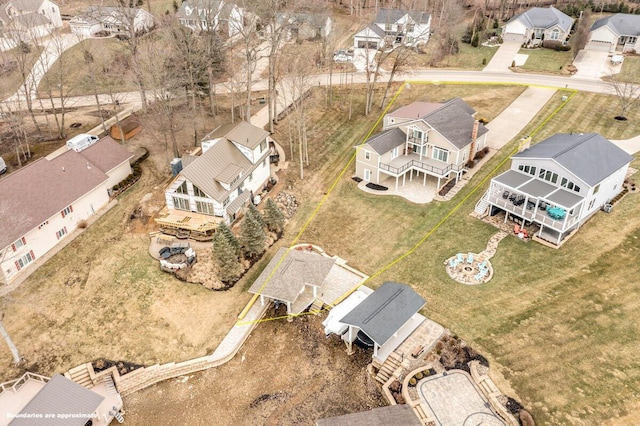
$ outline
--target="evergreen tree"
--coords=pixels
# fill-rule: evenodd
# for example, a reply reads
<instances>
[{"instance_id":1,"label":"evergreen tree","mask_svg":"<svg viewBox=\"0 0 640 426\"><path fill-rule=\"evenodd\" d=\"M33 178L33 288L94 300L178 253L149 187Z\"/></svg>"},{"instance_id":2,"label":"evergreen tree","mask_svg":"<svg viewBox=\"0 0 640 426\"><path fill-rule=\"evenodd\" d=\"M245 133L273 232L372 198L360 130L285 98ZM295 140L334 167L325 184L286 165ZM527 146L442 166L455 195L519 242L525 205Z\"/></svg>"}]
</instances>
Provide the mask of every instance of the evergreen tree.
<instances>
[{"instance_id":1,"label":"evergreen tree","mask_svg":"<svg viewBox=\"0 0 640 426\"><path fill-rule=\"evenodd\" d=\"M229 243L234 249L236 254L239 255L240 253L240 244L228 225L224 222L220 222L217 228L216 233L220 233L224 235L226 239Z\"/></svg>"},{"instance_id":2,"label":"evergreen tree","mask_svg":"<svg viewBox=\"0 0 640 426\"><path fill-rule=\"evenodd\" d=\"M246 214L246 215L250 215L259 223L261 227L265 228L265 221L262 215L253 204L254 203L250 203L247 209Z\"/></svg>"},{"instance_id":3,"label":"evergreen tree","mask_svg":"<svg viewBox=\"0 0 640 426\"><path fill-rule=\"evenodd\" d=\"M241 224L240 235L239 241L244 255L249 258L256 256L264 252L266 241L266 235L263 228L257 220L251 214L247 213L244 218Z\"/></svg>"},{"instance_id":4,"label":"evergreen tree","mask_svg":"<svg viewBox=\"0 0 640 426\"><path fill-rule=\"evenodd\" d=\"M232 245L223 232L216 232L213 241L214 257L218 266L219 272L219 277L222 281L227 283L235 280L243 273L243 268L241 264L236 250Z\"/></svg>"},{"instance_id":5,"label":"evergreen tree","mask_svg":"<svg viewBox=\"0 0 640 426\"><path fill-rule=\"evenodd\" d=\"M268 229L273 232L279 233L283 230L285 222L285 218L283 213L279 207L275 203L271 198L268 198L265 206L264 213L264 220Z\"/></svg>"}]
</instances>

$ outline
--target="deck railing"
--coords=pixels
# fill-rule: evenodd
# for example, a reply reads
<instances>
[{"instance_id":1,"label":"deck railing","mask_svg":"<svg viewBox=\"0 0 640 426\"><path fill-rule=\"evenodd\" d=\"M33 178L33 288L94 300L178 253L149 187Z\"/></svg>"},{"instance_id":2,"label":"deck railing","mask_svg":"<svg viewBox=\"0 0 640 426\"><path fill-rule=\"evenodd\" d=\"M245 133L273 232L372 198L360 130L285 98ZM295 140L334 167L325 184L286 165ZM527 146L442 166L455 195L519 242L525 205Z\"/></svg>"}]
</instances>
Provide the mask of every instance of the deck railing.
<instances>
[{"instance_id":1,"label":"deck railing","mask_svg":"<svg viewBox=\"0 0 640 426\"><path fill-rule=\"evenodd\" d=\"M422 162L418 160L411 160L399 167L396 167L389 164L380 163L380 169L390 172L396 175L400 175L407 170L413 167L429 172L433 173L439 176L445 176L452 171L457 172L465 168L461 165L449 164L447 167L441 168Z\"/></svg>"},{"instance_id":2,"label":"deck railing","mask_svg":"<svg viewBox=\"0 0 640 426\"><path fill-rule=\"evenodd\" d=\"M545 213L547 211L539 210L535 213L535 208L531 209L528 209L523 205L516 206L512 201L493 195L487 199L490 203L518 216L530 221L545 225L557 231L561 232L571 228L579 221L579 217L569 215L565 224L565 219L558 220L552 218Z\"/></svg>"},{"instance_id":3,"label":"deck railing","mask_svg":"<svg viewBox=\"0 0 640 426\"><path fill-rule=\"evenodd\" d=\"M0 384L0 394L6 391L11 390L16 393L17 393L22 386L30 380L34 380L39 381L43 383L47 383L50 379L49 377L43 376L35 373L27 372L20 377L20 378L6 382Z\"/></svg>"}]
</instances>

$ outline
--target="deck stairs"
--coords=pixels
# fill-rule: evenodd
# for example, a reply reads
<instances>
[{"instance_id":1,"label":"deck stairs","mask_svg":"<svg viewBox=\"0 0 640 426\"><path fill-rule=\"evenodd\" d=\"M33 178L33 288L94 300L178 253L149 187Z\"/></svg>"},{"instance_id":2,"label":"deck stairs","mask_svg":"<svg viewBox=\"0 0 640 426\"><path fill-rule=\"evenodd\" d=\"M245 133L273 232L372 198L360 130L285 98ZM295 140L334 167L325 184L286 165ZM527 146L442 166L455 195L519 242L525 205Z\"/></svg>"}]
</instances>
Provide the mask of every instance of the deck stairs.
<instances>
[{"instance_id":1,"label":"deck stairs","mask_svg":"<svg viewBox=\"0 0 640 426\"><path fill-rule=\"evenodd\" d=\"M118 393L117 389L116 388L111 375L108 375L104 377L104 383L108 393L113 395L117 395Z\"/></svg>"},{"instance_id":2,"label":"deck stairs","mask_svg":"<svg viewBox=\"0 0 640 426\"><path fill-rule=\"evenodd\" d=\"M383 364L379 367L378 372L375 379L382 384L386 383L393 374L401 367L402 357L394 352L391 352Z\"/></svg>"},{"instance_id":3,"label":"deck stairs","mask_svg":"<svg viewBox=\"0 0 640 426\"><path fill-rule=\"evenodd\" d=\"M86 364L83 364L70 370L65 374L66 377L75 382L86 388L90 389L94 387L93 381L92 380L88 369Z\"/></svg>"},{"instance_id":4,"label":"deck stairs","mask_svg":"<svg viewBox=\"0 0 640 426\"><path fill-rule=\"evenodd\" d=\"M485 193L476 204L474 211L479 217L481 217L485 215L487 211L489 204L488 197L489 199L489 191L488 189Z\"/></svg>"},{"instance_id":5,"label":"deck stairs","mask_svg":"<svg viewBox=\"0 0 640 426\"><path fill-rule=\"evenodd\" d=\"M309 313L310 312L317 315L317 314L321 313L324 305L323 301L319 299L315 299L313 303L309 309Z\"/></svg>"}]
</instances>

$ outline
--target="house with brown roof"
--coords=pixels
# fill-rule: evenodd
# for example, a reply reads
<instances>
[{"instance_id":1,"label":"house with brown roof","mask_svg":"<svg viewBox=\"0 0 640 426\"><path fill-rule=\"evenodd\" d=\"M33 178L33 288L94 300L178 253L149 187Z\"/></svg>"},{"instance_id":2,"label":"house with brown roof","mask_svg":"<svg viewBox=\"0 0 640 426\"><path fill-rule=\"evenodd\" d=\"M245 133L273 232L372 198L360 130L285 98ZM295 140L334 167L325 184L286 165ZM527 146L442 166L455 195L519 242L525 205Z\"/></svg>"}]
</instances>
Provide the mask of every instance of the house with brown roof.
<instances>
[{"instance_id":1,"label":"house with brown roof","mask_svg":"<svg viewBox=\"0 0 640 426\"><path fill-rule=\"evenodd\" d=\"M437 189L450 178L460 179L468 163L476 154L486 146L487 128L475 118L476 111L459 97L442 103L416 102L389 113L384 118L382 131L371 137L363 144L357 147L356 162L356 176L365 181L380 185L393 185L397 191L400 184L404 185L407 178L423 179L423 186L435 184Z\"/></svg>"},{"instance_id":2,"label":"house with brown roof","mask_svg":"<svg viewBox=\"0 0 640 426\"><path fill-rule=\"evenodd\" d=\"M10 0L6 1L0 1L0 29L4 30L5 36L10 38L24 40L24 41L45 36L49 34L57 28L62 27L62 21L58 5L54 2L50 0Z\"/></svg>"},{"instance_id":3,"label":"house with brown roof","mask_svg":"<svg viewBox=\"0 0 640 426\"><path fill-rule=\"evenodd\" d=\"M109 202L109 189L131 173L129 162L133 154L109 137L105 137L81 152L70 150L38 160L0 179L0 280L7 282L11 281L34 261L43 256L76 229L79 224L95 214Z\"/></svg>"},{"instance_id":4,"label":"house with brown roof","mask_svg":"<svg viewBox=\"0 0 640 426\"><path fill-rule=\"evenodd\" d=\"M201 143L202 154L198 156L188 155L182 158L182 169L165 190L166 207L155 220L160 225L163 232L171 234L180 234L184 231L194 238L210 238L219 222L232 223L238 214L264 186L270 176L269 145L270 139L267 131L243 121L220 126L205 137Z\"/></svg>"}]
</instances>

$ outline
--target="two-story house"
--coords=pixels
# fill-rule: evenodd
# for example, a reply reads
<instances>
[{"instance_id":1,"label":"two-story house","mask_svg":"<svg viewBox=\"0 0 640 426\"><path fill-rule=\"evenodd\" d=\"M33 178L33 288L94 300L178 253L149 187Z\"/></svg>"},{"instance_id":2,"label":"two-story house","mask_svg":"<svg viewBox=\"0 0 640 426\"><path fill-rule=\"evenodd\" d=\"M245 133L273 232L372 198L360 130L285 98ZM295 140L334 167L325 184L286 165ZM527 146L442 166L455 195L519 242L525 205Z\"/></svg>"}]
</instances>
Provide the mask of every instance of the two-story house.
<instances>
[{"instance_id":1,"label":"two-story house","mask_svg":"<svg viewBox=\"0 0 640 426\"><path fill-rule=\"evenodd\" d=\"M481 215L488 211L491 216L505 211L505 222L511 217L523 224L536 224L539 228L534 237L557 246L621 191L628 167L633 157L599 134L593 133L557 134L523 150L512 157L511 169L492 179L489 189L478 203L475 211Z\"/></svg>"},{"instance_id":2,"label":"two-story house","mask_svg":"<svg viewBox=\"0 0 640 426\"><path fill-rule=\"evenodd\" d=\"M398 189L399 181L404 185L406 177L422 177L425 186L428 178L437 179L436 189L449 178L460 179L468 161L474 158L476 153L486 147L486 136L488 131L483 124L474 118L475 110L460 98L455 98L443 103L416 102L387 114L383 121L383 130L370 138L363 144L357 147L356 162L356 176L366 181L381 185L386 179Z\"/></svg>"},{"instance_id":3,"label":"two-story house","mask_svg":"<svg viewBox=\"0 0 640 426\"><path fill-rule=\"evenodd\" d=\"M573 25L574 19L565 14L552 6L547 8L534 7L521 14L515 16L504 25L502 36L505 41L516 41L520 43L525 43L540 44L545 40L553 41L565 45Z\"/></svg>"},{"instance_id":4,"label":"two-story house","mask_svg":"<svg viewBox=\"0 0 640 426\"><path fill-rule=\"evenodd\" d=\"M183 168L165 190L166 207L155 220L165 233L188 236L205 240L211 238L219 222L231 223L236 219L236 215L250 202L255 194L259 193L270 176L269 145L270 139L267 131L243 121L238 123L223 125L206 136L201 143L202 154L196 157L186 156L182 159Z\"/></svg>"},{"instance_id":5,"label":"two-story house","mask_svg":"<svg viewBox=\"0 0 640 426\"><path fill-rule=\"evenodd\" d=\"M80 152L69 150L59 155L55 153L50 156L36 161L0 179L0 281L11 281L35 260L43 256L78 227L80 223L92 216L109 202L109 189L131 174L130 159L134 156L110 137L106 137Z\"/></svg>"},{"instance_id":6,"label":"two-story house","mask_svg":"<svg viewBox=\"0 0 640 426\"><path fill-rule=\"evenodd\" d=\"M5 29L5 35L14 39L26 41L41 37L48 35L57 28L62 27L62 21L58 5L54 2L50 0L10 0L8 1L0 1L0 29Z\"/></svg>"},{"instance_id":7,"label":"two-story house","mask_svg":"<svg viewBox=\"0 0 640 426\"><path fill-rule=\"evenodd\" d=\"M187 27L196 32L205 31L217 31L229 37L236 35L244 29L244 13L243 9L232 3L227 3L220 0L185 0L182 3L176 15L181 25Z\"/></svg>"},{"instance_id":8,"label":"two-story house","mask_svg":"<svg viewBox=\"0 0 640 426\"><path fill-rule=\"evenodd\" d=\"M354 48L363 48L376 50L388 46L400 45L411 46L427 43L431 33L431 15L425 12L393 9L380 9L374 21L365 28L354 35Z\"/></svg>"}]
</instances>

